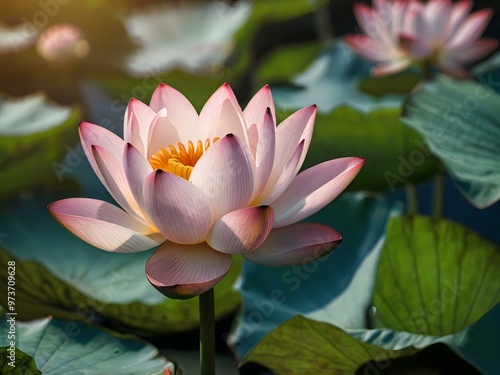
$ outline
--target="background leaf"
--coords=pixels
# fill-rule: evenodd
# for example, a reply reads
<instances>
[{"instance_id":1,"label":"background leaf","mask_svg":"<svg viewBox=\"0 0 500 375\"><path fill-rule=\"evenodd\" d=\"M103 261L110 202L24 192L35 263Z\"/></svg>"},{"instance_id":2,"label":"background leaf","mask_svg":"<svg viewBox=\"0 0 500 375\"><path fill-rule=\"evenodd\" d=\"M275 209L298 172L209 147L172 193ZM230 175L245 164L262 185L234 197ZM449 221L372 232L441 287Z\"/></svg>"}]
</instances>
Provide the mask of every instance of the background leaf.
<instances>
[{"instance_id":1,"label":"background leaf","mask_svg":"<svg viewBox=\"0 0 500 375\"><path fill-rule=\"evenodd\" d=\"M500 105L500 96L489 88L475 81L455 80L443 76L435 82L425 84L410 98L405 107L405 113L402 121L419 132L425 139L431 151L440 159L455 178L459 187L472 204L479 208L487 207L500 199L500 123L498 115L498 109Z\"/></svg>"},{"instance_id":2,"label":"background leaf","mask_svg":"<svg viewBox=\"0 0 500 375\"><path fill-rule=\"evenodd\" d=\"M17 348L15 348L14 353L15 360L9 357L13 353L9 350L11 346L6 346L0 349L0 370L3 375L42 375L41 371L39 371L33 358L29 355L25 353Z\"/></svg>"},{"instance_id":3,"label":"background leaf","mask_svg":"<svg viewBox=\"0 0 500 375\"><path fill-rule=\"evenodd\" d=\"M274 330L261 341L252 351L245 360L245 362L256 362L262 364L271 369L277 374L297 375L306 374L328 374L349 375L354 374L361 365L372 360L382 361L415 354L417 349L409 348L398 351L387 350L356 340L340 329L332 325L307 319L301 316L296 316L287 321Z\"/></svg>"},{"instance_id":4,"label":"background leaf","mask_svg":"<svg viewBox=\"0 0 500 375\"><path fill-rule=\"evenodd\" d=\"M251 3L242 1L231 6L221 1L202 3L165 3L161 5L157 4L149 8L142 8L138 11L125 17L124 22L130 36L141 48L130 57L127 62L127 68L134 75L138 76L170 70L174 67L178 67L191 71L209 71L216 65L221 65L231 52L233 43L233 34L243 25L250 15L252 8Z\"/></svg>"},{"instance_id":5,"label":"background leaf","mask_svg":"<svg viewBox=\"0 0 500 375\"><path fill-rule=\"evenodd\" d=\"M403 96L399 94L386 95L377 98L359 90L358 86L361 81L369 77L373 63L366 60L357 55L342 41L338 41L329 46L310 67L296 77L293 82L296 87L286 87L274 89L275 100L277 107L297 110L309 104L316 104L320 113L328 113L341 105L347 105L359 111L364 112L385 107L399 107L402 103Z\"/></svg>"},{"instance_id":6,"label":"background leaf","mask_svg":"<svg viewBox=\"0 0 500 375\"><path fill-rule=\"evenodd\" d=\"M103 331L86 324L59 320L51 318L46 318L27 323L21 322L16 322L16 345L24 352L32 356L38 368L43 374L66 375L80 374L84 375L105 374L161 374L166 367L174 371L174 365L159 355L157 349L151 345L139 341L118 339ZM0 347L10 345L7 335L1 335L0 340ZM5 317L0 323L2 331L7 332L9 323Z\"/></svg>"},{"instance_id":7,"label":"background leaf","mask_svg":"<svg viewBox=\"0 0 500 375\"><path fill-rule=\"evenodd\" d=\"M45 185L54 183L53 163L57 162L67 152L65 146L75 142L78 134L76 126L79 116L79 109L60 106L49 102L43 94L35 94L22 98L0 98L0 181L0 196L9 194L41 184Z\"/></svg>"},{"instance_id":8,"label":"background leaf","mask_svg":"<svg viewBox=\"0 0 500 375\"><path fill-rule=\"evenodd\" d=\"M475 322L500 301L500 251L496 246L458 224L447 220L415 216L390 219L385 245L380 257L374 300L379 326L397 330L436 336L443 336L454 333Z\"/></svg>"}]
</instances>

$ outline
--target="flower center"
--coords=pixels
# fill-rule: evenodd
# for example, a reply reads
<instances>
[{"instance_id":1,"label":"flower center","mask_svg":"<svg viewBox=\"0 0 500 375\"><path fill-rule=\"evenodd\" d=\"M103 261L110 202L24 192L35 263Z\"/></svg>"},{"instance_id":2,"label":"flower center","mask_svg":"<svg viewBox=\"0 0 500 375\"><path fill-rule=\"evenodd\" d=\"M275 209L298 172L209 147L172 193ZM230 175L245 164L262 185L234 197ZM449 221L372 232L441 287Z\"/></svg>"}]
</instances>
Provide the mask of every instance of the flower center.
<instances>
[{"instance_id":1,"label":"flower center","mask_svg":"<svg viewBox=\"0 0 500 375\"><path fill-rule=\"evenodd\" d=\"M207 138L204 143L200 140L197 141L196 146L192 141L188 141L187 148L183 143L178 142L177 146L171 145L166 148L162 148L149 159L151 166L156 170L160 169L177 175L187 180L188 180L193 169L199 159L210 146L219 140L219 136L211 140Z\"/></svg>"}]
</instances>

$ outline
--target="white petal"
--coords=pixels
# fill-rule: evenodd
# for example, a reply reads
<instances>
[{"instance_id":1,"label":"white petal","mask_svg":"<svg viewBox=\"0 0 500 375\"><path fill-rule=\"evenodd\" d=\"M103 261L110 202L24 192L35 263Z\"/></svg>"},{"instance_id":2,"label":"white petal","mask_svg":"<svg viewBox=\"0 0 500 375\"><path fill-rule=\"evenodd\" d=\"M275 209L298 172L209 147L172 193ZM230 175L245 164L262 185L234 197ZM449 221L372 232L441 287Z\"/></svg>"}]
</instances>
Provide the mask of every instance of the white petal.
<instances>
[{"instance_id":1,"label":"white petal","mask_svg":"<svg viewBox=\"0 0 500 375\"><path fill-rule=\"evenodd\" d=\"M153 169L150 164L146 159L134 146L129 143L126 144L124 155L124 168L129 187L135 199L140 206L144 208L144 187L147 176L153 172Z\"/></svg>"}]
</instances>

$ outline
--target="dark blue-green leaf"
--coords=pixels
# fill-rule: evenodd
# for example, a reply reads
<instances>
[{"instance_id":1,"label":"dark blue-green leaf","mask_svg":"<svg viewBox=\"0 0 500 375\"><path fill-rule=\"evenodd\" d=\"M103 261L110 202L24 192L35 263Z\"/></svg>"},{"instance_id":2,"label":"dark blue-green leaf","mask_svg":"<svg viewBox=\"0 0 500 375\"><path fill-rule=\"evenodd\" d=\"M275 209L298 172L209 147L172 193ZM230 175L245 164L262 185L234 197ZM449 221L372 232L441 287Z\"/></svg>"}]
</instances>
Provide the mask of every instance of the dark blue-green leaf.
<instances>
[{"instance_id":1,"label":"dark blue-green leaf","mask_svg":"<svg viewBox=\"0 0 500 375\"><path fill-rule=\"evenodd\" d=\"M38 370L47 375L70 375L79 374L83 375L106 374L132 374L136 375L151 374L160 375L167 368L174 372L174 365L159 355L158 350L151 345L141 341L126 339L119 339L99 329L85 324L49 318L28 322L16 322L14 342L19 349L33 358ZM9 332L9 324L7 317L3 316L0 324L1 332ZM10 340L7 334L0 336L0 347L10 346ZM27 364L19 362L23 367ZM37 373L31 368L33 374Z\"/></svg>"},{"instance_id":2,"label":"dark blue-green leaf","mask_svg":"<svg viewBox=\"0 0 500 375\"><path fill-rule=\"evenodd\" d=\"M451 173L460 189L473 205L479 208L484 208L493 204L500 199L500 119L498 113L500 106L500 95L478 82L465 80L459 81L444 77L440 77L437 81L425 84L409 99L405 106L403 121L422 135L433 154L437 156Z\"/></svg>"}]
</instances>

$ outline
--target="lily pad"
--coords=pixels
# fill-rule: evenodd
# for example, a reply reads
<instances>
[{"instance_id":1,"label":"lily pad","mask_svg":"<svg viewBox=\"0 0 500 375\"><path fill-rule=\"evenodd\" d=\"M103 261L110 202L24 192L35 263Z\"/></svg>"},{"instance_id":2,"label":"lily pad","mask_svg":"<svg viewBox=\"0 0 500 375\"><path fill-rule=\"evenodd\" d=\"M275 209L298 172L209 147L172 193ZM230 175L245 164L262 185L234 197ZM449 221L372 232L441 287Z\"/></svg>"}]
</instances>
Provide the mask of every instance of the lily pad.
<instances>
[{"instance_id":1,"label":"lily pad","mask_svg":"<svg viewBox=\"0 0 500 375\"><path fill-rule=\"evenodd\" d=\"M379 326L397 330L435 336L443 336L455 333L478 320L500 301L500 249L496 246L460 225L448 220L416 216L409 216L391 219L384 248L381 254L374 298L374 303Z\"/></svg>"},{"instance_id":2,"label":"lily pad","mask_svg":"<svg viewBox=\"0 0 500 375\"><path fill-rule=\"evenodd\" d=\"M350 336L339 328L332 325L311 320L300 316L296 316L287 321L274 330L268 335L253 349L244 362L256 362L262 364L271 369L278 375L283 374L291 375L312 374L332 374L347 375L355 374L357 369L368 362L373 360L390 362L396 358L415 354L417 350L413 348L407 348L400 350L389 350L359 341Z\"/></svg>"},{"instance_id":3,"label":"lily pad","mask_svg":"<svg viewBox=\"0 0 500 375\"><path fill-rule=\"evenodd\" d=\"M340 105L347 105L361 112L365 112L384 107L394 108L402 105L403 95L397 94L389 94L378 98L360 90L357 86L365 79L369 78L373 63L366 60L357 55L343 41L337 41L325 50L316 61L303 72L296 76L293 82L294 87L274 88L276 106L287 109L298 109L309 103L317 104L319 113L329 113Z\"/></svg>"},{"instance_id":4,"label":"lily pad","mask_svg":"<svg viewBox=\"0 0 500 375\"><path fill-rule=\"evenodd\" d=\"M221 1L202 3L189 3L156 5L131 14L125 17L124 21L128 34L141 47L130 58L127 62L127 68L130 73L136 76L141 76L155 72L162 72L170 70L175 67L179 67L189 71L210 71L213 66L221 65L228 56L232 50L234 32L243 25L250 15L252 9L251 2L241 1L231 6Z\"/></svg>"},{"instance_id":5,"label":"lily pad","mask_svg":"<svg viewBox=\"0 0 500 375\"><path fill-rule=\"evenodd\" d=\"M66 154L66 147L70 147L77 139L77 123L79 115L79 109L60 106L49 102L43 94L34 94L20 99L6 98L0 98L0 178L2 182L0 186L0 196L9 194L54 180L55 176L52 165Z\"/></svg>"},{"instance_id":6,"label":"lily pad","mask_svg":"<svg viewBox=\"0 0 500 375\"><path fill-rule=\"evenodd\" d=\"M289 46L285 46L275 51L270 52L267 56L263 58L263 62L259 66L256 73L256 78L257 82L255 86L259 88L267 84L275 82L285 83L290 82L297 72L302 70L309 65L320 52L322 45L318 43L308 43Z\"/></svg>"},{"instance_id":7,"label":"lily pad","mask_svg":"<svg viewBox=\"0 0 500 375\"><path fill-rule=\"evenodd\" d=\"M81 323L60 320L49 317L31 322L16 322L15 337L14 341L17 347L15 364L19 366L13 374L55 374L59 375L90 374L162 374L166 368L174 372L174 364L159 355L158 350L150 344L134 340L119 339L97 328ZM0 347L5 347L8 355L11 343L6 334L0 337ZM5 316L0 325L3 332L7 332L9 328L9 323Z\"/></svg>"},{"instance_id":8,"label":"lily pad","mask_svg":"<svg viewBox=\"0 0 500 375\"><path fill-rule=\"evenodd\" d=\"M29 355L14 347L14 351L10 350L11 348L7 346L0 349L0 372L5 375L15 375L19 374L28 375L42 375L41 371L39 371L33 358Z\"/></svg>"},{"instance_id":9,"label":"lily pad","mask_svg":"<svg viewBox=\"0 0 500 375\"><path fill-rule=\"evenodd\" d=\"M151 251L128 254L113 254L94 248L71 234L53 219L47 209L47 204L62 197L55 194L35 196L12 202L5 202L0 205L0 226L7 236L1 241L0 256L3 265L10 260L16 260L18 319L26 320L51 315L67 319L97 322L107 319L118 330L131 330L146 336L190 330L198 327L198 299L184 301L167 299L153 288L146 279L144 268ZM230 273L215 287L216 318L222 318L236 309L240 301L239 294L231 288L240 271L241 260L236 258ZM2 296L0 300L2 305L6 306L7 268L0 270Z\"/></svg>"},{"instance_id":10,"label":"lily pad","mask_svg":"<svg viewBox=\"0 0 500 375\"><path fill-rule=\"evenodd\" d=\"M239 286L244 302L243 307L235 321L230 339L237 356L244 358L256 344L278 325L298 314L307 314L314 319L328 322L341 327L357 328L366 326L366 311L370 305L372 299L378 256L382 246L389 217L400 214L403 210L403 206L386 198L359 194L344 194L308 220L323 223L332 226L342 234L343 241L339 248L327 256L313 263L286 268L269 268L245 261Z\"/></svg>"},{"instance_id":11,"label":"lily pad","mask_svg":"<svg viewBox=\"0 0 500 375\"><path fill-rule=\"evenodd\" d=\"M15 53L26 48L28 48L33 45L38 35L38 31L31 29L27 23L22 23L13 27L6 26L0 23L0 54L13 52Z\"/></svg>"},{"instance_id":12,"label":"lily pad","mask_svg":"<svg viewBox=\"0 0 500 375\"><path fill-rule=\"evenodd\" d=\"M458 81L442 76L439 80L423 85L420 90L410 97L405 107L404 122L417 131L423 136L432 153L438 157L454 177L458 187L475 207L485 208L500 200L500 121L498 115L498 109L500 105L500 95L488 87L474 81Z\"/></svg>"},{"instance_id":13,"label":"lily pad","mask_svg":"<svg viewBox=\"0 0 500 375\"><path fill-rule=\"evenodd\" d=\"M498 354L498 334L496 329L500 315L500 305L497 305L492 309L477 322L464 328L459 332L454 334L441 337L418 334L384 328L382 329L346 329L348 333L359 340L387 349L396 350L410 346L420 349L428 347L437 343L442 343L446 345L458 355L476 368L483 374L496 374L500 365Z\"/></svg>"}]
</instances>

